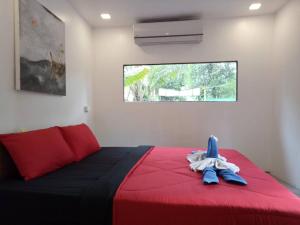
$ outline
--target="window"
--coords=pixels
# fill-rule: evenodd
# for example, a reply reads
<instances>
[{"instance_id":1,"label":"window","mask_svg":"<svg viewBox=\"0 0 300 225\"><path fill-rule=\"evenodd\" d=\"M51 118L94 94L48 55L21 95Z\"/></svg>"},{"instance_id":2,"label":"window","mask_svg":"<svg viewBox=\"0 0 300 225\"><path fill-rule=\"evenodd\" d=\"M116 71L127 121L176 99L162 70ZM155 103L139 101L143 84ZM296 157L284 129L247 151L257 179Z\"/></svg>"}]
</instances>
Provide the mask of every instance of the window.
<instances>
[{"instance_id":1,"label":"window","mask_svg":"<svg viewBox=\"0 0 300 225\"><path fill-rule=\"evenodd\" d=\"M206 102L210 101L217 102L233 102L237 101L237 82L238 62L234 61L230 62L189 63L181 64L168 64L146 65L124 65L124 98L125 102L149 102L172 101L176 102L183 101L193 101Z\"/></svg>"}]
</instances>

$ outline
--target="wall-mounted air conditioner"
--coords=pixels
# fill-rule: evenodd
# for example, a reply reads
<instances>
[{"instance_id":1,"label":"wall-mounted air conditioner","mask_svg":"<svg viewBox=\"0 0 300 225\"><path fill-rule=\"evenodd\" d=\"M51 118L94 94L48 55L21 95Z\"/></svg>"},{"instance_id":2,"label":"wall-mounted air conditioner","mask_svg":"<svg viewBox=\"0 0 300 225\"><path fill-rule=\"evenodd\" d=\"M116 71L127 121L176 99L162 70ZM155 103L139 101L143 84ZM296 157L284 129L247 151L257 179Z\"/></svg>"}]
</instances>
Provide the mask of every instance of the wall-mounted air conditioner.
<instances>
[{"instance_id":1,"label":"wall-mounted air conditioner","mask_svg":"<svg viewBox=\"0 0 300 225\"><path fill-rule=\"evenodd\" d=\"M147 45L170 44L196 44L201 42L203 37L203 32L201 22L198 20L189 20L185 21L160 22L150 23L143 23L135 24L133 30L134 28L134 35L135 43L142 46Z\"/></svg>"}]
</instances>

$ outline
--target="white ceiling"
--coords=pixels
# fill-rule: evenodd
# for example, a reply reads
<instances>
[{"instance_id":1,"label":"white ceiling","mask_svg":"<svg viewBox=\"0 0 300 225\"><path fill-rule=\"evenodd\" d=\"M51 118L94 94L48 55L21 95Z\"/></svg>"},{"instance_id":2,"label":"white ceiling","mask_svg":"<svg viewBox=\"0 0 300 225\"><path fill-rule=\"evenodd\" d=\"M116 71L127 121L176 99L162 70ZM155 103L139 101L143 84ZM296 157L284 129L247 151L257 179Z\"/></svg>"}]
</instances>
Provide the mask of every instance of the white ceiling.
<instances>
[{"instance_id":1,"label":"white ceiling","mask_svg":"<svg viewBox=\"0 0 300 225\"><path fill-rule=\"evenodd\" d=\"M186 19L197 18L228 18L244 16L248 16L269 14L273 13L280 9L289 0L68 0L82 17L93 27L106 26L120 26L131 25L142 20L150 20L179 18L178 17ZM263 7L259 10L254 12L248 9L252 2L261 2ZM100 19L100 14L105 12L110 13L113 18L109 21L104 21Z\"/></svg>"}]
</instances>

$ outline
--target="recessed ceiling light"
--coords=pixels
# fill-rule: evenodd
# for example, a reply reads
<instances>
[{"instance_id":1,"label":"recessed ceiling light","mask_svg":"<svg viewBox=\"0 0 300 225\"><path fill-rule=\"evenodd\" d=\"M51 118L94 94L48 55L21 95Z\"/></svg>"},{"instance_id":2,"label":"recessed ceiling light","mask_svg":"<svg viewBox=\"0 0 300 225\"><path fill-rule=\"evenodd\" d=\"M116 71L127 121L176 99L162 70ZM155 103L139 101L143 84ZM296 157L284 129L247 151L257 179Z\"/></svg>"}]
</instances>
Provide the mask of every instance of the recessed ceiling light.
<instances>
[{"instance_id":1,"label":"recessed ceiling light","mask_svg":"<svg viewBox=\"0 0 300 225\"><path fill-rule=\"evenodd\" d=\"M260 9L262 5L261 3L254 3L250 5L249 10L251 10L251 11Z\"/></svg>"},{"instance_id":2,"label":"recessed ceiling light","mask_svg":"<svg viewBox=\"0 0 300 225\"><path fill-rule=\"evenodd\" d=\"M102 19L105 20L110 20L111 19L111 15L107 13L102 13L101 16Z\"/></svg>"}]
</instances>

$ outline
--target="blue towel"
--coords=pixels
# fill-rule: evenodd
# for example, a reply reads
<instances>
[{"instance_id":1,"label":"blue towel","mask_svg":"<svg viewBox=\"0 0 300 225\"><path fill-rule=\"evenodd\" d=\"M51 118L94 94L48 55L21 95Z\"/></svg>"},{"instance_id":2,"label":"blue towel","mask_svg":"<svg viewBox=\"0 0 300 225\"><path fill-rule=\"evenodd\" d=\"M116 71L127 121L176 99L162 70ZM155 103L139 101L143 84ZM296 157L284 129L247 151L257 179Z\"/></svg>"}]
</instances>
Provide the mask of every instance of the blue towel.
<instances>
[{"instance_id":1,"label":"blue towel","mask_svg":"<svg viewBox=\"0 0 300 225\"><path fill-rule=\"evenodd\" d=\"M202 179L204 184L219 184L218 175L222 177L225 181L233 184L246 185L247 185L247 183L245 179L244 179L240 176L236 174L231 170L230 169L218 170L217 168L213 167L208 167L203 170L203 175ZM211 136L208 141L208 147L206 155L207 158L218 158L219 155L218 150L217 139L215 136Z\"/></svg>"},{"instance_id":2,"label":"blue towel","mask_svg":"<svg viewBox=\"0 0 300 225\"><path fill-rule=\"evenodd\" d=\"M240 176L236 174L232 171L229 169L225 169L227 170L218 170L218 175L222 176L225 181L230 183L242 185L247 185L247 183L245 179L244 179Z\"/></svg>"},{"instance_id":3,"label":"blue towel","mask_svg":"<svg viewBox=\"0 0 300 225\"><path fill-rule=\"evenodd\" d=\"M209 167L203 170L203 175L202 180L204 184L218 184L219 182L217 175L216 169L212 167Z\"/></svg>"},{"instance_id":4,"label":"blue towel","mask_svg":"<svg viewBox=\"0 0 300 225\"><path fill-rule=\"evenodd\" d=\"M218 153L217 138L213 136L211 136L208 141L208 146L207 153L206 157L211 158L218 158Z\"/></svg>"}]
</instances>

